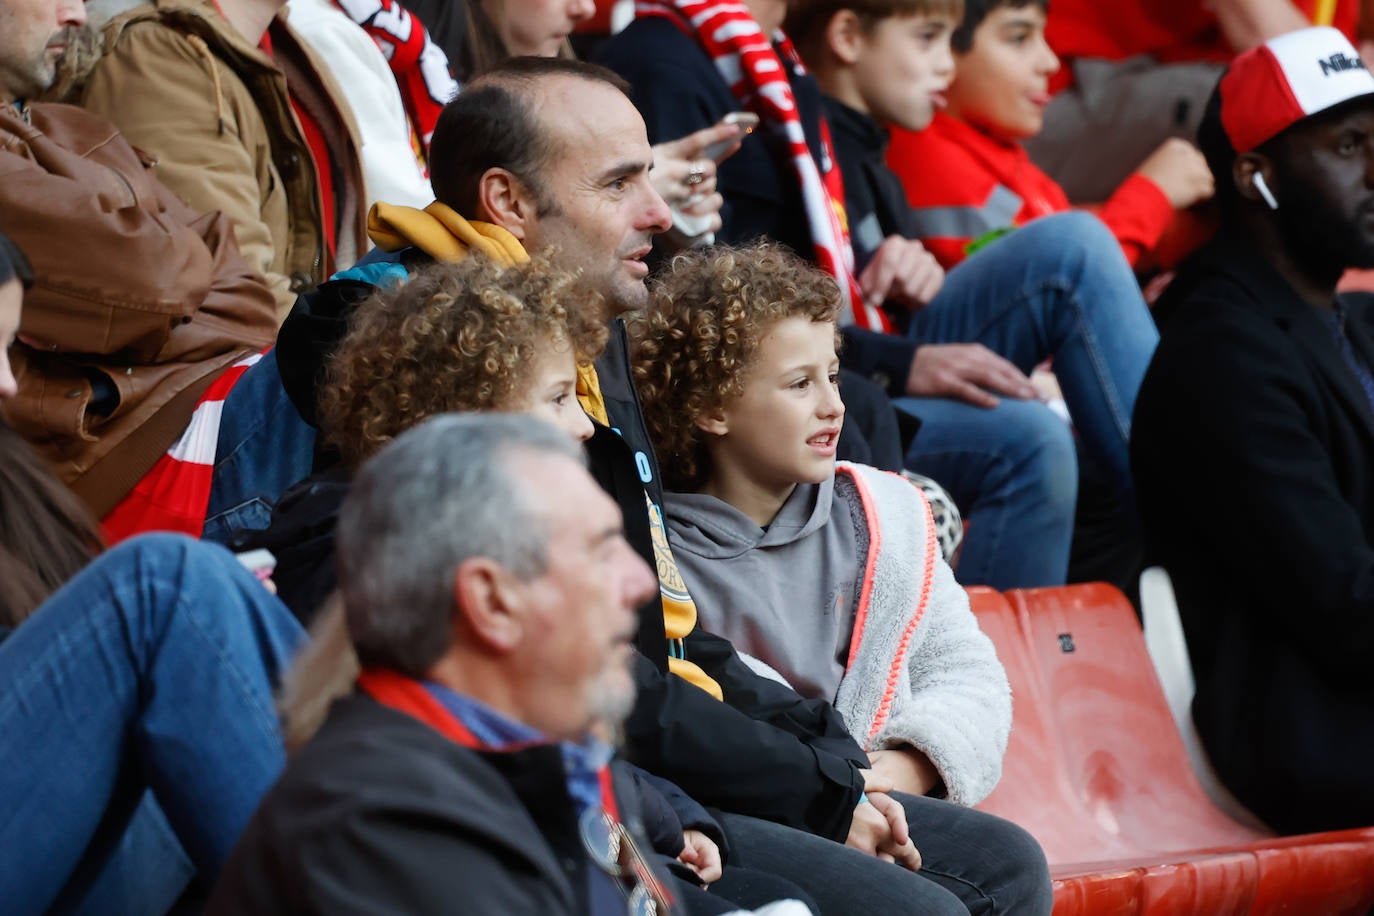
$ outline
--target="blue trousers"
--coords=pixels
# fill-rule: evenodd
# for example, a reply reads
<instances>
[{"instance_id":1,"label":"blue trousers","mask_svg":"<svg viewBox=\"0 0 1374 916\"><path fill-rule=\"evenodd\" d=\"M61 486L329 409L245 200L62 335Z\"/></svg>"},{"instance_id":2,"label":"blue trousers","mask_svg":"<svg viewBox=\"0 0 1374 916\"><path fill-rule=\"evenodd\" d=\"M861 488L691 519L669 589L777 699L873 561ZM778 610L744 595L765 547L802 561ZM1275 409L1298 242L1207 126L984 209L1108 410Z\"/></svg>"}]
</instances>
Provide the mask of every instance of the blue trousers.
<instances>
[{"instance_id":1,"label":"blue trousers","mask_svg":"<svg viewBox=\"0 0 1374 916\"><path fill-rule=\"evenodd\" d=\"M125 901L93 900L72 881L119 887L132 901L152 895L163 870L179 867L155 822L133 817L149 790L197 872L208 879L216 875L260 799L285 764L272 690L305 635L289 611L223 548L174 535L160 534L132 538L104 554L62 588L0 645L0 817L0 896L6 912L42 913L60 899L69 907L119 913Z\"/></svg>"},{"instance_id":2,"label":"blue trousers","mask_svg":"<svg viewBox=\"0 0 1374 916\"><path fill-rule=\"evenodd\" d=\"M1085 451L1114 478L1125 505L1133 505L1128 443L1136 396L1159 336L1117 242L1097 218L1081 213L1063 213L1034 221L984 249L950 272L938 297L912 316L911 333L923 343L981 343L1027 372L1050 357ZM1077 463L1071 430L1042 403L1003 398L997 407L988 410L949 399L897 398L894 404L924 421L907 457L907 466L936 479L949 490L970 525L958 565L959 581L1003 589L1063 584L1067 570L1077 491Z\"/></svg>"}]
</instances>

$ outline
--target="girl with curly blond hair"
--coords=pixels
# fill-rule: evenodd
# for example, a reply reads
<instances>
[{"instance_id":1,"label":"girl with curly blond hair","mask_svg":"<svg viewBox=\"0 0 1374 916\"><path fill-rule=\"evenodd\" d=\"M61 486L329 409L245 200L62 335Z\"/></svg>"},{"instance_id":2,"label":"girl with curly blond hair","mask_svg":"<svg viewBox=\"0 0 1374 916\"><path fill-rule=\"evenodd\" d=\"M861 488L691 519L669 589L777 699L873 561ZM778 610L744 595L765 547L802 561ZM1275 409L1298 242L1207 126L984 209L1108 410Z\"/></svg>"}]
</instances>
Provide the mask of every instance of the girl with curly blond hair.
<instances>
[{"instance_id":1,"label":"girl with curly blond hair","mask_svg":"<svg viewBox=\"0 0 1374 916\"><path fill-rule=\"evenodd\" d=\"M592 435L592 425L575 398L576 365L590 363L603 349L608 331L595 318L601 311L575 275L555 269L544 259L505 268L484 257L470 257L455 263L437 263L418 272L406 283L383 290L355 312L347 331L327 369L327 380L321 392L320 427L324 441L338 449L344 465L353 470L402 432L430 416L444 412L489 411L529 412L560 426L581 441Z\"/></svg>"},{"instance_id":2,"label":"girl with curly blond hair","mask_svg":"<svg viewBox=\"0 0 1374 916\"><path fill-rule=\"evenodd\" d=\"M408 282L381 290L357 307L328 367L320 395L319 419L322 440L339 452L340 467L313 477L287 492L274 514L273 528L247 546L266 547L278 556L274 578L281 597L304 622L311 622L311 642L289 678L281 703L289 747L299 746L317 729L333 699L350 689L358 668L338 601L330 596L335 583L333 539L338 510L353 471L392 440L430 416L447 412L498 411L531 413L558 425L579 441L588 439L594 429L576 399L577 367L598 357L606 341L606 327L592 317L601 313L598 297L584 289L576 275L555 268L542 258L507 268L479 255L458 262L435 263L416 272Z\"/></svg>"},{"instance_id":3,"label":"girl with curly blond hair","mask_svg":"<svg viewBox=\"0 0 1374 916\"><path fill-rule=\"evenodd\" d=\"M653 288L649 310L632 324L634 373L667 488L664 507L671 546L706 629L724 637L803 695L832 701L880 774L896 788L913 824L921 820L916 795L941 794L957 804L974 805L997 783L1010 726L1010 692L1004 671L943 558L925 498L906 478L834 459L844 409L838 390L837 328L838 289L832 279L773 243L748 248L679 254Z\"/></svg>"}]
</instances>

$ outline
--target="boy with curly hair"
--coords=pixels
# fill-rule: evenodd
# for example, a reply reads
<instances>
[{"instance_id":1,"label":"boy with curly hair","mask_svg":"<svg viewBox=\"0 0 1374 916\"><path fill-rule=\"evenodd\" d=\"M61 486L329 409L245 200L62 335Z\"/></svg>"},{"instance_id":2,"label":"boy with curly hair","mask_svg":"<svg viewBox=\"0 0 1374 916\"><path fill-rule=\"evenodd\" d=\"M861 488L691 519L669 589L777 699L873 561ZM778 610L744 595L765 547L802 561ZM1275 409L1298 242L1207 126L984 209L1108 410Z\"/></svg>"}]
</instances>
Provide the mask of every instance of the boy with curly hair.
<instances>
[{"instance_id":1,"label":"boy with curly hair","mask_svg":"<svg viewBox=\"0 0 1374 916\"><path fill-rule=\"evenodd\" d=\"M649 311L632 323L633 366L647 424L664 474L666 523L684 582L700 603L702 625L765 664L804 696L831 700L879 773L889 777L912 825L925 825L930 835L913 835L925 862L939 870L940 838L986 816L965 811L956 823L935 820L959 809L925 795L973 806L998 782L1010 724L1010 693L1004 670L969 609L967 597L942 558L924 498L906 479L870 467L835 461L835 444L845 410L838 393L837 318L839 290L833 279L775 244L759 243L746 249L680 254L654 286Z\"/></svg>"}]
</instances>

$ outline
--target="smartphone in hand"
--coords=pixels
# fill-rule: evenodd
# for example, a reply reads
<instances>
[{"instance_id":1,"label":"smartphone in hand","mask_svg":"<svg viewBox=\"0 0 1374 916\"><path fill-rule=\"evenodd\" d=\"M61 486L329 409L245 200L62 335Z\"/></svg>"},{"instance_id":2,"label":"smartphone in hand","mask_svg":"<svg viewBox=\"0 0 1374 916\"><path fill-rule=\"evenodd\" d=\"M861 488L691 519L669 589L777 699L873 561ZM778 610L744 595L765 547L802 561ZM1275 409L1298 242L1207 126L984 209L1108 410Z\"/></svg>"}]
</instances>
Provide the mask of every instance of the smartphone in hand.
<instances>
[{"instance_id":1,"label":"smartphone in hand","mask_svg":"<svg viewBox=\"0 0 1374 916\"><path fill-rule=\"evenodd\" d=\"M709 228L712 219L708 216L699 216L683 213L678 206L672 207L673 225L669 231L667 240L675 249L699 245L709 245L715 240ZM739 137L710 144L701 151L701 158L708 158L718 162L744 138L754 131L760 122L759 116L753 112L737 111L725 115L719 123L738 125L742 131Z\"/></svg>"},{"instance_id":2,"label":"smartphone in hand","mask_svg":"<svg viewBox=\"0 0 1374 916\"><path fill-rule=\"evenodd\" d=\"M719 162L722 156L737 142L752 133L757 127L760 122L759 116L753 112L737 111L725 115L719 123L738 125L741 129L740 137L735 140L724 140L708 145L702 152L702 157L711 159Z\"/></svg>"}]
</instances>

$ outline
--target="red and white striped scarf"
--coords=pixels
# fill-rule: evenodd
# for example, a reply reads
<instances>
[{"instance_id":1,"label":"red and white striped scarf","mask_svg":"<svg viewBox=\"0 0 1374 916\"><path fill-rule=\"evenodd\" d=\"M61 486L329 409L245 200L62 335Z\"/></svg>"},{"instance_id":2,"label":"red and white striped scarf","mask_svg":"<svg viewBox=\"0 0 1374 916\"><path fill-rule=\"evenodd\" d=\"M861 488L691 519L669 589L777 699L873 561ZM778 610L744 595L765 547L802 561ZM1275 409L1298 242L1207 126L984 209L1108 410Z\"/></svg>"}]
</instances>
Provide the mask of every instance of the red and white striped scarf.
<instances>
[{"instance_id":1,"label":"red and white striped scarf","mask_svg":"<svg viewBox=\"0 0 1374 916\"><path fill-rule=\"evenodd\" d=\"M838 281L842 297L841 323L883 331L891 330L890 322L880 307L867 303L854 276L854 260L844 208L844 190L840 170L834 158L828 124L821 118L822 161L818 163L810 151L786 69L804 73L804 66L790 40L779 30L770 41L744 4L730 0L636 0L636 16L664 16L696 40L713 59L723 79L744 107L758 114L765 125L785 136L799 181L817 263Z\"/></svg>"},{"instance_id":2,"label":"red and white striped scarf","mask_svg":"<svg viewBox=\"0 0 1374 916\"><path fill-rule=\"evenodd\" d=\"M198 537L202 534L209 500L223 405L234 385L247 370L261 359L261 353L253 353L230 366L209 387L199 400L186 429L181 436L134 487L101 521L101 530L109 546L139 533L153 531L174 531Z\"/></svg>"}]
</instances>

